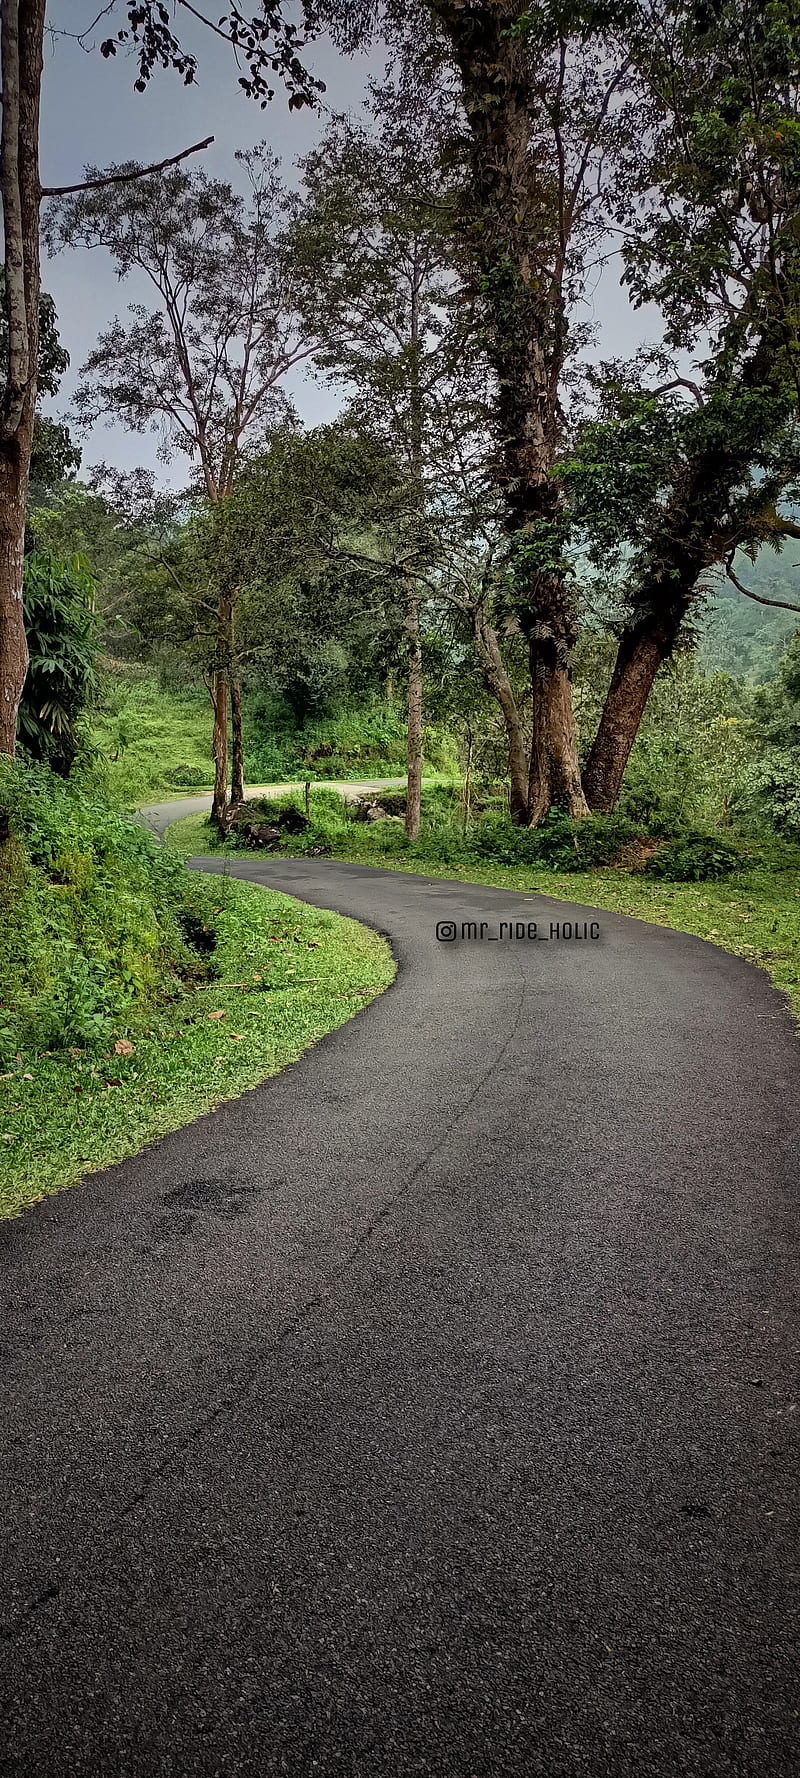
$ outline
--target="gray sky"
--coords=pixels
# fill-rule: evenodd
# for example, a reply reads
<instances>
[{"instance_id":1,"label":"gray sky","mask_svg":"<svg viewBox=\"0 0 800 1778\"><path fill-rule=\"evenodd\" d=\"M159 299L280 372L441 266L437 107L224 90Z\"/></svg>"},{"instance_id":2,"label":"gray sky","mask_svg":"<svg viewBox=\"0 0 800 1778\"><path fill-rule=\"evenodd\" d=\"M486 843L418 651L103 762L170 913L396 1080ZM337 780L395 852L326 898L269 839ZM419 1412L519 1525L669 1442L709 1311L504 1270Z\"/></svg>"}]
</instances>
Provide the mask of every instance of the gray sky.
<instances>
[{"instance_id":1,"label":"gray sky","mask_svg":"<svg viewBox=\"0 0 800 1778\"><path fill-rule=\"evenodd\" d=\"M46 186L80 181L86 165L104 167L129 160L158 161L213 133L216 142L194 162L218 177L238 182L234 152L265 140L284 162L284 177L290 182L292 162L310 148L324 126L324 115L290 111L279 81L273 102L263 111L239 91L233 52L205 28L185 16L179 20L182 44L198 56L198 84L187 89L176 74L158 70L143 95L132 91L136 64L122 53L109 61L62 36L47 41L41 139L42 183ZM43 283L55 301L62 341L72 360L57 399L47 406L58 413L68 408L76 374L101 331L136 298L147 301L147 281L118 280L104 249L63 251L43 264ZM610 267L602 274L593 299L594 317L602 323L597 356L627 355L642 338L658 336L658 319L632 310L618 283L619 272ZM335 110L358 110L368 77L382 74L383 51L345 59L325 40L306 52L307 63L327 85L324 103ZM185 458L178 458L174 472L157 461L157 436L130 434L122 427L99 424L83 442L83 470L100 459L125 469L141 465L156 468L160 480L183 486L186 476ZM303 421L310 426L332 418L339 404L334 393L298 368L286 381ZM99 9L100 0L49 0L49 25L68 32L83 30ZM95 33L96 44L110 32L105 19Z\"/></svg>"}]
</instances>

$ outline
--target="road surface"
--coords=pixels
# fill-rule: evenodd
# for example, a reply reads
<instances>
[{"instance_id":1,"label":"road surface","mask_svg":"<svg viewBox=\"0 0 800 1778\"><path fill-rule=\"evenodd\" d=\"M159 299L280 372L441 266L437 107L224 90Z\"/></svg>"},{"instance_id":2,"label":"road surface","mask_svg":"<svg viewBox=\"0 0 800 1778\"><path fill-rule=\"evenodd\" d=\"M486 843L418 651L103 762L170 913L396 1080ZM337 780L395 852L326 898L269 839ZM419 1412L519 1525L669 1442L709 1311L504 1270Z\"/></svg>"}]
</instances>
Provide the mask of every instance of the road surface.
<instances>
[{"instance_id":1,"label":"road surface","mask_svg":"<svg viewBox=\"0 0 800 1778\"><path fill-rule=\"evenodd\" d=\"M591 1778L794 1778L800 1770L798 1662L798 1045L788 1012L764 973L701 941L611 915L526 896L328 861L275 859L231 862L230 871L361 918L389 933L400 966L395 986L274 1080L3 1227L5 1483L2 1683L7 1778ZM458 938L436 940L440 921L455 921Z\"/></svg>"},{"instance_id":2,"label":"road surface","mask_svg":"<svg viewBox=\"0 0 800 1778\"><path fill-rule=\"evenodd\" d=\"M143 821L158 838L162 838L168 826L187 816L211 811L213 798L211 792L144 806L138 812ZM312 782L311 789L330 789L336 791L350 801L388 789L405 788L407 779L399 777L390 779L377 779L357 781L337 781L325 780ZM304 784L296 782L247 787L246 796L248 801L261 797L273 798L296 792L302 797Z\"/></svg>"}]
</instances>

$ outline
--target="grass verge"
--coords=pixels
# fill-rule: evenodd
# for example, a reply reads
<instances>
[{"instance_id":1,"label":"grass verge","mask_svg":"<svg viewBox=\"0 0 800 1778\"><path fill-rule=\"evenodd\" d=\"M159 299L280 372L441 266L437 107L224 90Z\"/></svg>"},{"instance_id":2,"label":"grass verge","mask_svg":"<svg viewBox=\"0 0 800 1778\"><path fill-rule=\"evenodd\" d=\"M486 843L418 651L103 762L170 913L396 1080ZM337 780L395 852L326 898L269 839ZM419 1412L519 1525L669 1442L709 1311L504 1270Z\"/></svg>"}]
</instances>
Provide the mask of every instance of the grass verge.
<instances>
[{"instance_id":1,"label":"grass verge","mask_svg":"<svg viewBox=\"0 0 800 1778\"><path fill-rule=\"evenodd\" d=\"M751 866L723 882L675 883L656 881L628 869L608 868L566 873L532 866L501 865L482 859L449 864L424 853L424 841L409 849L395 830L350 824L346 834L330 834L330 853L338 859L444 879L530 893L619 913L700 937L765 969L800 1019L800 887L796 870ZM210 851L208 818L202 815L185 818L168 829L167 843L184 857ZM253 857L253 852L225 849L232 856Z\"/></svg>"},{"instance_id":2,"label":"grass verge","mask_svg":"<svg viewBox=\"0 0 800 1778\"><path fill-rule=\"evenodd\" d=\"M95 1057L74 1047L68 1054L21 1057L0 1076L0 1216L10 1217L52 1192L75 1183L82 1175L125 1159L156 1138L183 1125L275 1074L328 1032L342 1024L390 984L396 969L386 940L360 924L261 887L197 873L197 905L216 914L215 978L185 992L170 1006L133 1015L107 1053Z\"/></svg>"}]
</instances>

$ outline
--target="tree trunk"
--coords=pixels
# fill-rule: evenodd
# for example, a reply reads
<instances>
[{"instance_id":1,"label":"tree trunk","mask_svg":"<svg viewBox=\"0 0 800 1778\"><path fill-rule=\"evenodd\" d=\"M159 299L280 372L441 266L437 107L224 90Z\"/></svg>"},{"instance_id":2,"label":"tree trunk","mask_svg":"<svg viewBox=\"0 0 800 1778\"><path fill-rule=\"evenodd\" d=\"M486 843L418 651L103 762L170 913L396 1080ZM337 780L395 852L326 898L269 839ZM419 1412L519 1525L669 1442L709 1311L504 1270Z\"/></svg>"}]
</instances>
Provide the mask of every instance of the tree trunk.
<instances>
[{"instance_id":1,"label":"tree trunk","mask_svg":"<svg viewBox=\"0 0 800 1778\"><path fill-rule=\"evenodd\" d=\"M471 811L471 780L473 745L473 736L471 727L467 728L467 749L463 799L464 814L463 821L463 831L465 839L468 831Z\"/></svg>"},{"instance_id":2,"label":"tree trunk","mask_svg":"<svg viewBox=\"0 0 800 1778\"><path fill-rule=\"evenodd\" d=\"M409 639L407 727L407 793L405 823L406 835L414 842L419 836L421 816L423 692L422 653L419 619L419 601L413 588L408 590L406 626Z\"/></svg>"},{"instance_id":3,"label":"tree trunk","mask_svg":"<svg viewBox=\"0 0 800 1778\"><path fill-rule=\"evenodd\" d=\"M643 620L622 636L611 682L595 740L591 749L583 779L584 794L592 811L605 814L613 812L619 795L628 761L656 675L668 651L668 645L662 630L657 632L651 621Z\"/></svg>"},{"instance_id":4,"label":"tree trunk","mask_svg":"<svg viewBox=\"0 0 800 1778\"><path fill-rule=\"evenodd\" d=\"M18 713L28 667L28 651L24 624L23 589L25 517L37 386L40 284L39 255L39 210L41 198L38 164L39 118L45 9L45 0L3 0L0 53L3 100L0 151L0 190L4 223L8 351L0 408L0 753L14 756Z\"/></svg>"},{"instance_id":5,"label":"tree trunk","mask_svg":"<svg viewBox=\"0 0 800 1778\"><path fill-rule=\"evenodd\" d=\"M527 823L528 792L528 764L522 724L511 684L503 662L496 632L489 622L482 604L471 609L470 617L474 641L486 688L499 702L505 725L508 741L511 820L519 826Z\"/></svg>"},{"instance_id":6,"label":"tree trunk","mask_svg":"<svg viewBox=\"0 0 800 1778\"><path fill-rule=\"evenodd\" d=\"M28 652L23 609L25 502L27 475L26 451L20 428L14 438L0 444L0 753L14 757L18 712L28 667Z\"/></svg>"},{"instance_id":7,"label":"tree trunk","mask_svg":"<svg viewBox=\"0 0 800 1778\"><path fill-rule=\"evenodd\" d=\"M231 800L235 805L244 801L244 752L241 689L240 682L237 674L232 671L230 685L232 724L232 750Z\"/></svg>"},{"instance_id":8,"label":"tree trunk","mask_svg":"<svg viewBox=\"0 0 800 1778\"><path fill-rule=\"evenodd\" d=\"M213 674L212 699L214 711L213 750L215 769L215 778L211 820L220 825L228 803L228 673L226 667Z\"/></svg>"},{"instance_id":9,"label":"tree trunk","mask_svg":"<svg viewBox=\"0 0 800 1778\"><path fill-rule=\"evenodd\" d=\"M587 816L590 812L581 784L569 672L559 659L554 643L532 640L530 644L530 663L532 694L532 726L527 805L527 825L534 828L554 803L563 808L575 819Z\"/></svg>"}]
</instances>

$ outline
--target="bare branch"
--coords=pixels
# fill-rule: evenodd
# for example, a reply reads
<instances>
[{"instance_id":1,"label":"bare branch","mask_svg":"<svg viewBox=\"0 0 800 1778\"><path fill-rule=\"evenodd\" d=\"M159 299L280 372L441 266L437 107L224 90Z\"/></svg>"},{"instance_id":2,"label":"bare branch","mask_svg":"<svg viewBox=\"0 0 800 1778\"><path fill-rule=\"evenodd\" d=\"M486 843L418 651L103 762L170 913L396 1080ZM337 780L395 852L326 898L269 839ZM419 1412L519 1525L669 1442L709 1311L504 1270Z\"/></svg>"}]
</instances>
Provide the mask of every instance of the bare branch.
<instances>
[{"instance_id":1,"label":"bare branch","mask_svg":"<svg viewBox=\"0 0 800 1778\"><path fill-rule=\"evenodd\" d=\"M650 392L655 396L663 394L680 387L690 389L700 407L705 406L705 399L698 385L689 379L678 377L671 382Z\"/></svg>"},{"instance_id":2,"label":"bare branch","mask_svg":"<svg viewBox=\"0 0 800 1778\"><path fill-rule=\"evenodd\" d=\"M738 578L731 565L731 558L727 559L725 566L727 575L739 592L750 599L763 605L800 612L800 606L789 602L766 598L753 592L745 587Z\"/></svg>"},{"instance_id":3,"label":"bare branch","mask_svg":"<svg viewBox=\"0 0 800 1778\"><path fill-rule=\"evenodd\" d=\"M77 184L58 188L42 188L42 197L60 197L115 184L126 183L164 170L180 163L189 156L204 150L216 140L213 135L177 154L154 164L132 170L103 176Z\"/></svg>"}]
</instances>

